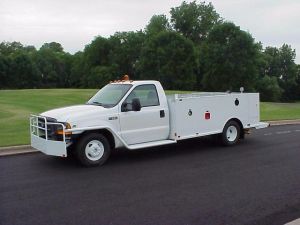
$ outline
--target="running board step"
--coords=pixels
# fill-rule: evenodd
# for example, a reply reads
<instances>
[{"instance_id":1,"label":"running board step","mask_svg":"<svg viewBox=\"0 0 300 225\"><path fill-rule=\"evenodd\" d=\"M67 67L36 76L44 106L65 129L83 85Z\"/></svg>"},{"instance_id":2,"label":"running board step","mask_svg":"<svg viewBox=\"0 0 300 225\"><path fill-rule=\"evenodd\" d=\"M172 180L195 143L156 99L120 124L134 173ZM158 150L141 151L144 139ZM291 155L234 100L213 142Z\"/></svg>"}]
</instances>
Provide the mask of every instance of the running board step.
<instances>
[{"instance_id":1,"label":"running board step","mask_svg":"<svg viewBox=\"0 0 300 225\"><path fill-rule=\"evenodd\" d=\"M128 149L132 150L144 148L159 146L164 145L177 143L177 141L175 140L163 140L159 141L156 141L144 143L136 144L132 145L128 145Z\"/></svg>"}]
</instances>

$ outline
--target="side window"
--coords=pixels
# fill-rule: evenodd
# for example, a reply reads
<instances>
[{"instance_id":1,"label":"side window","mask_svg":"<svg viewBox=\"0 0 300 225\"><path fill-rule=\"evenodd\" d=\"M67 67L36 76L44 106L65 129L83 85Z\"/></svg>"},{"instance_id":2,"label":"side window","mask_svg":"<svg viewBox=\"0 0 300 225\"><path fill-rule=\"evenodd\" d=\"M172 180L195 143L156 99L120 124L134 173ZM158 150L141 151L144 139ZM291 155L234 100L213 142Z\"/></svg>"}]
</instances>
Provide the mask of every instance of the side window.
<instances>
[{"instance_id":1,"label":"side window","mask_svg":"<svg viewBox=\"0 0 300 225\"><path fill-rule=\"evenodd\" d=\"M158 106L159 104L159 100L157 92L155 85L151 84L146 84L148 85L142 85L138 86L130 93L125 101L126 103L130 104L132 103L132 99L137 98L139 98L142 107L154 106Z\"/></svg>"}]
</instances>

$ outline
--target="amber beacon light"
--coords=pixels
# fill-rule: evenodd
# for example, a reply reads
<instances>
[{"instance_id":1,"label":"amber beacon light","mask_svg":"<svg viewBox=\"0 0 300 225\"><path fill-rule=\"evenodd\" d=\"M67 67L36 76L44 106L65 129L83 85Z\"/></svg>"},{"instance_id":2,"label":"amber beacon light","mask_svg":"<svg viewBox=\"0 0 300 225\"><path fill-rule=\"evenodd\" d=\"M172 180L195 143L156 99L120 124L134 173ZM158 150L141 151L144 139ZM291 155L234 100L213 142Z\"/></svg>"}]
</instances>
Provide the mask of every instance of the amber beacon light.
<instances>
[{"instance_id":1,"label":"amber beacon light","mask_svg":"<svg viewBox=\"0 0 300 225\"><path fill-rule=\"evenodd\" d=\"M129 81L130 80L129 75L124 75L122 79L124 81Z\"/></svg>"}]
</instances>

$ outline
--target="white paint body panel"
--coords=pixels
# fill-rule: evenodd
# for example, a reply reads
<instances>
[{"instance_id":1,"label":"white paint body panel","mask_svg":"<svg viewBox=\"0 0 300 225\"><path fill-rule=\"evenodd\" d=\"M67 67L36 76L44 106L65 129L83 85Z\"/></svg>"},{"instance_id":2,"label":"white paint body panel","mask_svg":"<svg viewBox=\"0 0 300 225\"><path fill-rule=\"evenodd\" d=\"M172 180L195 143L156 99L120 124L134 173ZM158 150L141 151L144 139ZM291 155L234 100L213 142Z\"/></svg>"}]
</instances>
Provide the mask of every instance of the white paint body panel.
<instances>
[{"instance_id":1,"label":"white paint body panel","mask_svg":"<svg viewBox=\"0 0 300 225\"><path fill-rule=\"evenodd\" d=\"M196 94L178 95L173 95L168 97L169 108L170 112L170 139L178 140L207 135L221 133L227 121L233 118L240 120L244 128L249 128L254 127L255 124L259 123L259 93L200 93ZM210 119L205 119L205 113L210 113ZM235 100L239 100L239 104L235 105ZM188 112L192 112L190 116Z\"/></svg>"},{"instance_id":2,"label":"white paint body panel","mask_svg":"<svg viewBox=\"0 0 300 225\"><path fill-rule=\"evenodd\" d=\"M65 157L67 156L67 149L66 142L61 141L57 141L47 140L39 137L35 135L31 134L31 146L36 149L44 153L44 154L56 156Z\"/></svg>"},{"instance_id":3,"label":"white paint body panel","mask_svg":"<svg viewBox=\"0 0 300 225\"><path fill-rule=\"evenodd\" d=\"M136 112L132 111L120 113L121 135L128 145L154 141L163 140L167 139L169 135L169 117L165 116L164 118L160 118L160 112L163 108L160 106L154 106L150 107L145 107L140 110L142 111Z\"/></svg>"},{"instance_id":4,"label":"white paint body panel","mask_svg":"<svg viewBox=\"0 0 300 225\"><path fill-rule=\"evenodd\" d=\"M119 106L120 130L120 134L122 138L123 138L127 145L132 145L150 142L154 142L168 139L170 131L169 120L169 112L167 100L164 91L162 87L158 81L137 81L133 82L133 86L129 92L125 95ZM154 84L159 98L159 106L154 106L142 107L141 111L135 112L136 111L122 112L121 107L122 103L133 90L137 87L141 85L147 85L150 84ZM161 110L164 110L165 116L161 118L160 113Z\"/></svg>"}]
</instances>

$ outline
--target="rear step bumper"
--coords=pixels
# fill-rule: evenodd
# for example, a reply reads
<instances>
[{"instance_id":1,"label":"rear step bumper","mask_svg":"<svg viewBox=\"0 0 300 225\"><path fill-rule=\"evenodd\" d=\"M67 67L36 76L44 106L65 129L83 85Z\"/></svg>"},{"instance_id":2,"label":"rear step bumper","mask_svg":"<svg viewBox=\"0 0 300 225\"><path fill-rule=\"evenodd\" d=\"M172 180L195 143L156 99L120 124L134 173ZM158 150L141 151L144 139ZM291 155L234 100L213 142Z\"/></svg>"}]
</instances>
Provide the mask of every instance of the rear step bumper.
<instances>
[{"instance_id":1,"label":"rear step bumper","mask_svg":"<svg viewBox=\"0 0 300 225\"><path fill-rule=\"evenodd\" d=\"M270 124L265 122L260 122L256 124L255 123L254 128L259 129L266 128L270 126Z\"/></svg>"}]
</instances>

